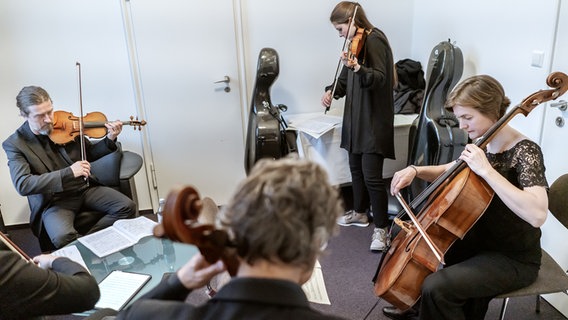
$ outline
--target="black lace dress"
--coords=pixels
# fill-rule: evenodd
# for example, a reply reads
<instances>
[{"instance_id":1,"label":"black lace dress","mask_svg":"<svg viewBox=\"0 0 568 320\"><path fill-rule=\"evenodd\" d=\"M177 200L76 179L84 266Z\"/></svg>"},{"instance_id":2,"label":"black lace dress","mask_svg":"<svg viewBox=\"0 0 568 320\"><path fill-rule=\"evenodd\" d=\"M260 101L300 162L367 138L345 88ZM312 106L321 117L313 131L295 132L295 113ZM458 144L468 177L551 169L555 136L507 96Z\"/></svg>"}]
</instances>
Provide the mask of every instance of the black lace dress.
<instances>
[{"instance_id":1,"label":"black lace dress","mask_svg":"<svg viewBox=\"0 0 568 320\"><path fill-rule=\"evenodd\" d=\"M515 214L495 195L484 214L466 235L463 240L456 241L450 248L445 256L446 265L440 270L429 275L423 283L420 310L420 318L425 319L484 319L490 300L497 295L526 286L535 280L540 266L541 252L540 241L541 231L523 220ZM522 140L509 150L496 154L487 154L489 161L496 170L515 186L522 188L537 186L548 187L544 172L545 171L541 148L535 143L528 140Z\"/></svg>"},{"instance_id":2,"label":"black lace dress","mask_svg":"<svg viewBox=\"0 0 568 320\"><path fill-rule=\"evenodd\" d=\"M466 236L465 240L470 242L470 245L474 246L473 251L495 251L500 252L511 258L521 262L540 265L541 255L540 239L541 233L540 228L535 228L512 212L501 200L496 194L486 211ZM516 187L521 188L536 186L548 187L545 175L544 161L540 147L535 143L529 140L522 140L512 148L501 153L493 154L487 153L488 160L495 169Z\"/></svg>"}]
</instances>

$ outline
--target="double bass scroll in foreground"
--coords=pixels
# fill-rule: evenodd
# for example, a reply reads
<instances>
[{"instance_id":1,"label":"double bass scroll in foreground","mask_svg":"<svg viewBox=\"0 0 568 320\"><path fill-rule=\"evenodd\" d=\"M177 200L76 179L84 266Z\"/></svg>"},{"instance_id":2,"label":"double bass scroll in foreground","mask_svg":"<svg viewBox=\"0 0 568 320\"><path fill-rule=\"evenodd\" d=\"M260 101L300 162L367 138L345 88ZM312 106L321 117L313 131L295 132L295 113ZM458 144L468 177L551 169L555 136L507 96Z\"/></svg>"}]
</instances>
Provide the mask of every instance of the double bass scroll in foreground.
<instances>
[{"instance_id":1,"label":"double bass scroll in foreground","mask_svg":"<svg viewBox=\"0 0 568 320\"><path fill-rule=\"evenodd\" d=\"M494 196L494 192L484 180L471 171L464 161L458 160L454 165L435 180L409 204L411 209L422 208L417 215L417 221L435 245L444 255L454 242L466 234L482 215ZM440 268L440 262L415 225L406 222L404 230L400 231L383 254L374 279L374 293L401 310L405 310L413 306L420 297L422 283L427 276ZM549 74L546 82L552 89L538 91L530 95L501 118L481 137L474 143L483 149L493 137L518 113L522 113L526 116L539 104L558 98L568 90L568 76L560 71Z\"/></svg>"}]
</instances>

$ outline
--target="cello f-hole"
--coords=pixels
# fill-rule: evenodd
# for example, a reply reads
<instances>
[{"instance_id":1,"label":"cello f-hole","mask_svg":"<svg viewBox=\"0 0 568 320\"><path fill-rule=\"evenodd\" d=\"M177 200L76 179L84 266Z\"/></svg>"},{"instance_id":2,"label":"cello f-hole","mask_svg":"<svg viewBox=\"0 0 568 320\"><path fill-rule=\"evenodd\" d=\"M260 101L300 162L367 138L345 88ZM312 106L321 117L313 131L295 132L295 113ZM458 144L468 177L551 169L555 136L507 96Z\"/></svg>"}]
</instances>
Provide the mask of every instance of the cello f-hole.
<instances>
[{"instance_id":1,"label":"cello f-hole","mask_svg":"<svg viewBox=\"0 0 568 320\"><path fill-rule=\"evenodd\" d=\"M416 239L419 234L420 233L415 233L412 238L407 244L405 248L405 252L410 252L411 250L410 246Z\"/></svg>"}]
</instances>

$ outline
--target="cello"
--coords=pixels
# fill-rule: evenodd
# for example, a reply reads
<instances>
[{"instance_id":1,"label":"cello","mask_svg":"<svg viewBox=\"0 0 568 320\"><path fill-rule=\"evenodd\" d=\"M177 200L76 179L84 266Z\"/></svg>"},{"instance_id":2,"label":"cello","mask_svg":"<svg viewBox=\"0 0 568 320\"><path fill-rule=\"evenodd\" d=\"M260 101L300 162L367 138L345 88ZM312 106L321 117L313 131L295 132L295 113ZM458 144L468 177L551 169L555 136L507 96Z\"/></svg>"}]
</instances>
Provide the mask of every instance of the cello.
<instances>
[{"instance_id":1,"label":"cello","mask_svg":"<svg viewBox=\"0 0 568 320\"><path fill-rule=\"evenodd\" d=\"M153 231L154 236L161 238L168 238L174 241L195 245L204 257L207 262L214 263L220 259L225 263L227 270L231 276L235 275L239 264L232 244L226 231L216 229L214 225L210 223L203 223L198 218L201 213L205 203L200 199L198 191L193 186L179 186L172 189L169 193L165 201L162 213L163 217L162 223L157 225Z\"/></svg>"},{"instance_id":2,"label":"cello","mask_svg":"<svg viewBox=\"0 0 568 320\"><path fill-rule=\"evenodd\" d=\"M373 280L375 294L403 311L412 307L420 297L422 283L429 274L436 272L443 261L436 253L445 253L458 238L463 238L482 215L494 196L494 192L483 179L472 172L464 161L458 159L453 166L441 175L412 202L407 210L409 214L418 207L422 207L414 224L406 223L383 255ZM554 72L547 77L547 85L553 89L541 90L530 95L501 118L480 138L474 144L483 149L489 142L515 115L522 113L526 116L537 106L544 102L556 99L568 90L568 76L560 72Z\"/></svg>"}]
</instances>

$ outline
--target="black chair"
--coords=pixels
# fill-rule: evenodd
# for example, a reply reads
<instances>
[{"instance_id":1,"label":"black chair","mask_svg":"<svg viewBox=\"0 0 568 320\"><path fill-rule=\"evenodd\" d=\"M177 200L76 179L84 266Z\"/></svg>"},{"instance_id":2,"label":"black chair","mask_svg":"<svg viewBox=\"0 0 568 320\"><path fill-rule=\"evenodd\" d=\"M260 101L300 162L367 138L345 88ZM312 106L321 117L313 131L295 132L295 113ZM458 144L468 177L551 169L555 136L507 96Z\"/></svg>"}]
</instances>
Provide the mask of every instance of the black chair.
<instances>
[{"instance_id":1,"label":"black chair","mask_svg":"<svg viewBox=\"0 0 568 320\"><path fill-rule=\"evenodd\" d=\"M121 145L117 144L119 148L115 151L91 163L91 174L100 182L121 192L130 198L138 205L134 175L142 168L143 160L139 154L129 151L123 151ZM78 212L74 221L74 225L79 234L85 235L106 213L95 211ZM42 252L50 252L56 249L46 232L43 228L38 236L40 248Z\"/></svg>"},{"instance_id":2,"label":"black chair","mask_svg":"<svg viewBox=\"0 0 568 320\"><path fill-rule=\"evenodd\" d=\"M529 296L536 296L536 303L535 312L540 312L540 303L541 295L545 294L562 292L568 295L568 273L543 249L542 254L541 267L537 278L535 282L527 287L497 296L497 298L502 298L503 302L500 314L500 319L503 320L509 299L514 297ZM550 187L549 196L549 209L556 219L564 225L568 230L568 173L557 179Z\"/></svg>"}]
</instances>

